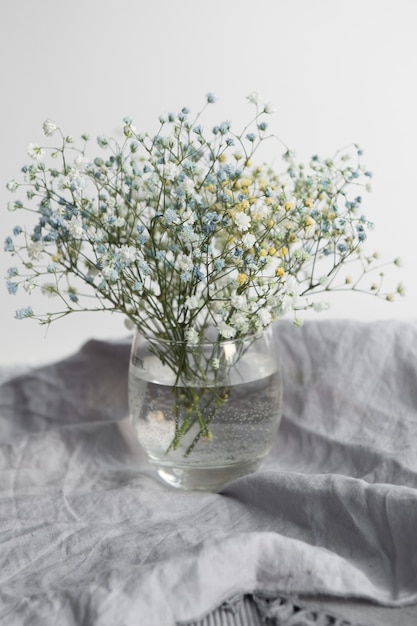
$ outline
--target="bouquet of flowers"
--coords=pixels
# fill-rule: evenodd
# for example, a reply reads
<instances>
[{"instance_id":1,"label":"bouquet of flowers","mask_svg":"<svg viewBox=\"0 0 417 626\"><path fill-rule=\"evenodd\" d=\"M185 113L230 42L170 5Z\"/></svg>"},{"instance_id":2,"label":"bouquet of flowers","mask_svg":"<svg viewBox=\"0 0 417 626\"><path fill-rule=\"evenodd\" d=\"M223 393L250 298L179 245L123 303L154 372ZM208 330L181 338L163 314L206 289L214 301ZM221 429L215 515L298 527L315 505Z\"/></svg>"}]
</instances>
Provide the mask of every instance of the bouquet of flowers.
<instances>
[{"instance_id":1,"label":"bouquet of flowers","mask_svg":"<svg viewBox=\"0 0 417 626\"><path fill-rule=\"evenodd\" d=\"M31 212L33 217L27 226L17 224L4 246L20 262L9 268L6 279L9 292L14 295L20 286L29 293L38 288L47 296L55 296L57 307L45 313L37 313L29 306L15 312L18 319L30 317L47 324L70 313L103 310L122 313L131 325L147 336L196 347L209 337L219 341L257 335L290 310L295 313L310 308L319 311L328 306L316 296L337 290L363 291L391 300L403 287L384 292L378 256L365 251L364 244L370 224L362 212L362 192L368 190L371 174L362 164L362 151L356 144L326 160L314 155L308 164L297 163L291 150L283 148L283 171L253 159L261 144L274 138L268 129L267 119L274 109L254 92L247 97L255 110L248 124L238 133L229 121L223 121L206 131L201 122L203 110L216 100L208 93L204 108L193 118L188 109L159 117L159 128L154 135L137 131L131 118L125 118L120 140L105 136L98 137L98 155L90 155L89 135L83 135L78 143L49 119L42 126L47 138L59 138L53 148L30 144L28 152L32 162L22 168L23 180L8 183L8 190L24 192L22 197L9 203L10 210ZM189 376L192 366L176 352L164 358L180 379ZM214 353L210 366L220 372L222 366ZM208 432L203 421L202 434Z\"/></svg>"}]
</instances>

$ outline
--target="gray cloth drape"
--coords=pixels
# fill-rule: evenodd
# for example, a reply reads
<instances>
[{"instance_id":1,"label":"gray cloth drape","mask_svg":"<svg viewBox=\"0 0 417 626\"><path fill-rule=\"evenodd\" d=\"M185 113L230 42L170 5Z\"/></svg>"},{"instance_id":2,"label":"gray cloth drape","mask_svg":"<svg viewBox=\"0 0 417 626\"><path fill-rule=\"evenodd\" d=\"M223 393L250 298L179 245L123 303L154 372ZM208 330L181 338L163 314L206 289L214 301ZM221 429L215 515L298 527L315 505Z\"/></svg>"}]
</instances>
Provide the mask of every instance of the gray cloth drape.
<instances>
[{"instance_id":1,"label":"gray cloth drape","mask_svg":"<svg viewBox=\"0 0 417 626\"><path fill-rule=\"evenodd\" d=\"M257 472L228 484L219 494L178 491L159 482L132 438L127 415L127 373L130 342L89 342L69 359L18 373L4 369L0 386L0 624L10 626L118 626L173 626L177 624L238 624L231 619L241 611L240 625L257 615L263 624L337 624L338 603L361 602L363 609L356 620L339 623L371 624L372 607L401 607L417 603L417 323L396 321L364 322L326 320L308 322L300 329L285 321L275 324L284 376L284 417L271 453ZM308 617L308 599L333 598L332 609L318 608ZM268 602L269 618L262 603Z\"/></svg>"}]
</instances>

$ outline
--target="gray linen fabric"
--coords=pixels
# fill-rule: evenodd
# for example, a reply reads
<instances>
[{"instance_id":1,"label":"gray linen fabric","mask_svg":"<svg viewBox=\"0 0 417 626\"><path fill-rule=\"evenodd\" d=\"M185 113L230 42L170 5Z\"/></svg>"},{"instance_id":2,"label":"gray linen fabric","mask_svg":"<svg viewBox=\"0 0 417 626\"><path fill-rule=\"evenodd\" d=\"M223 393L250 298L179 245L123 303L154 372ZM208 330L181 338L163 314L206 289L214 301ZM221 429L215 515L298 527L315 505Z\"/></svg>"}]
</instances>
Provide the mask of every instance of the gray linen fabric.
<instances>
[{"instance_id":1,"label":"gray linen fabric","mask_svg":"<svg viewBox=\"0 0 417 626\"><path fill-rule=\"evenodd\" d=\"M56 364L5 375L0 390L0 624L10 626L90 626L173 626L177 624L223 624L214 612L232 598L329 598L364 602L364 619L374 606L399 607L417 603L417 323L395 321L367 323L328 320L309 322L297 330L287 321L276 324L284 376L284 417L271 453L258 472L230 483L218 494L178 491L160 483L133 439L127 416L127 372L130 342L88 342L79 353ZM309 624L291 617L267 624Z\"/></svg>"}]
</instances>

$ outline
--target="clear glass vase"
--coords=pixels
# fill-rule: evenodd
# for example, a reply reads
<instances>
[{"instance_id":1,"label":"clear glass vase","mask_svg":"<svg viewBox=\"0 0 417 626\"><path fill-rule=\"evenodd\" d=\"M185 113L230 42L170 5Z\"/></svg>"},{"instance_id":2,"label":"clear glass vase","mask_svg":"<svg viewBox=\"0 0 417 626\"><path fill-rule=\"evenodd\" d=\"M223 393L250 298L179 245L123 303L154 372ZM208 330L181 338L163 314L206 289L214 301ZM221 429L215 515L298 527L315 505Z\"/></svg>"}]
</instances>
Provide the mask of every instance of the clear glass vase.
<instances>
[{"instance_id":1,"label":"clear glass vase","mask_svg":"<svg viewBox=\"0 0 417 626\"><path fill-rule=\"evenodd\" d=\"M254 471L270 449L281 419L282 403L282 384L278 350L271 329L261 334L243 339L192 344L145 337L136 331L132 346L129 373L129 403L131 419L139 442L146 452L148 459L163 480L173 486L193 490L217 491L229 481Z\"/></svg>"}]
</instances>

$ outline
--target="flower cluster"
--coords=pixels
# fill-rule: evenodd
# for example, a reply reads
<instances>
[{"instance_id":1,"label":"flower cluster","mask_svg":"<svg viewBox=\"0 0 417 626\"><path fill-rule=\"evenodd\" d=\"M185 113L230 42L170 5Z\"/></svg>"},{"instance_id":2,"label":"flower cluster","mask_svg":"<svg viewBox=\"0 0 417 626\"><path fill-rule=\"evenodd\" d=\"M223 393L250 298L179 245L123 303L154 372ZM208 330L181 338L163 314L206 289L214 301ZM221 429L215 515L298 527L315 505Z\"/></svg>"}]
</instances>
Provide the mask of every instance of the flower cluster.
<instances>
[{"instance_id":1,"label":"flower cluster","mask_svg":"<svg viewBox=\"0 0 417 626\"><path fill-rule=\"evenodd\" d=\"M159 130L154 134L138 133L131 118L125 118L120 140L105 136L98 137L98 156L89 156L89 135L83 135L79 143L64 134L54 122L47 119L42 127L47 137L59 137L56 147L29 146L30 163L22 168L23 180L8 183L10 192L25 191L25 197L8 203L12 210L28 209L35 218L30 227L17 226L5 242L5 249L21 261L9 269L6 279L9 292L15 294L20 284L29 293L36 287L59 303L53 312L36 315L29 306L16 312L18 318L33 317L45 323L76 311L107 310L120 312L145 334L197 343L214 329L219 339L237 338L260 332L285 313L310 308L321 310L327 306L315 296L336 289L363 290L392 300L393 294L382 291L380 268L376 268L377 256L362 251L370 224L362 212L362 192L368 188L371 175L362 164L362 151L355 145L328 160L314 156L306 167L296 162L292 153L284 148L282 173L265 163L255 163L253 158L263 141L273 139L266 121L273 108L253 92L247 98L256 109L251 120L239 134L227 120L205 131L200 122L202 111L193 119L188 109L159 117ZM344 271L354 261L359 269L356 276ZM366 281L375 267L377 280ZM208 93L205 108L216 100Z\"/></svg>"}]
</instances>

